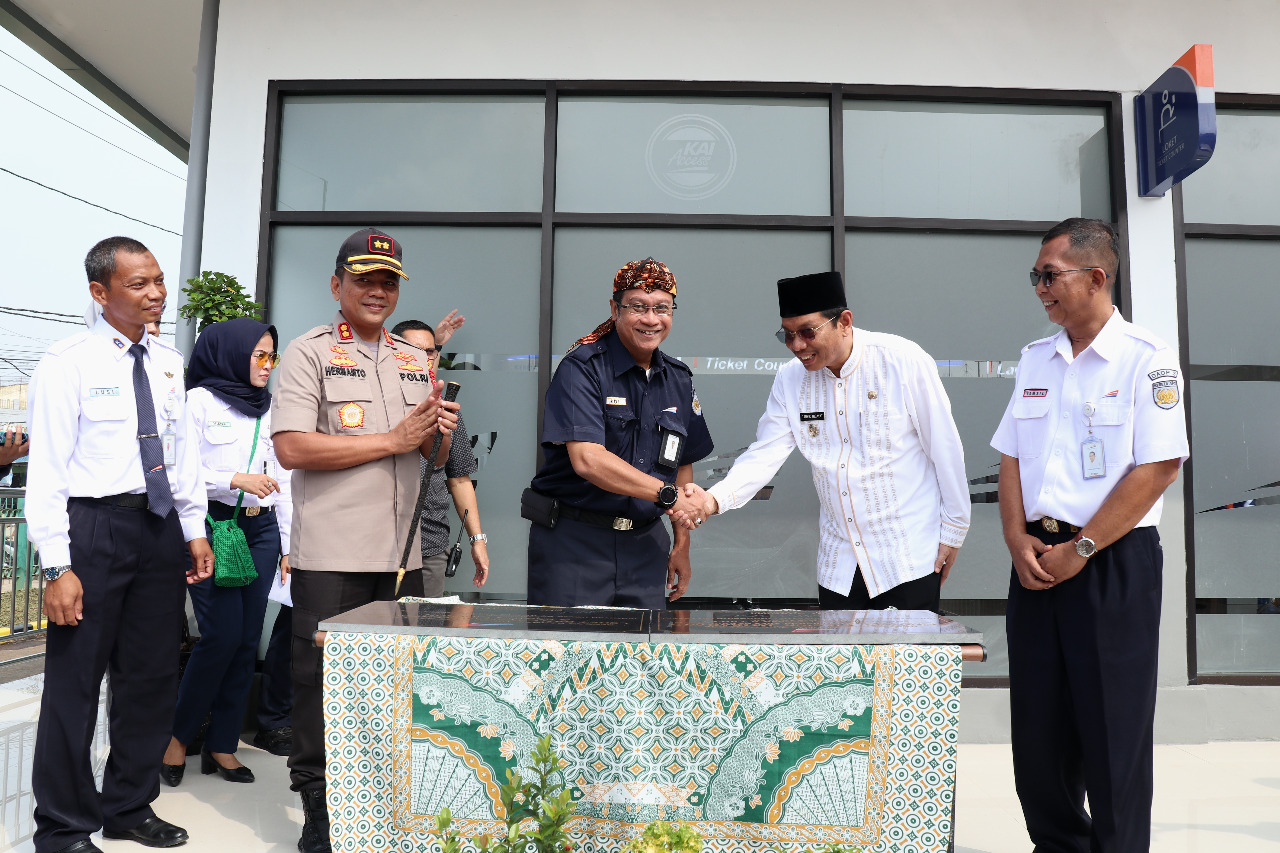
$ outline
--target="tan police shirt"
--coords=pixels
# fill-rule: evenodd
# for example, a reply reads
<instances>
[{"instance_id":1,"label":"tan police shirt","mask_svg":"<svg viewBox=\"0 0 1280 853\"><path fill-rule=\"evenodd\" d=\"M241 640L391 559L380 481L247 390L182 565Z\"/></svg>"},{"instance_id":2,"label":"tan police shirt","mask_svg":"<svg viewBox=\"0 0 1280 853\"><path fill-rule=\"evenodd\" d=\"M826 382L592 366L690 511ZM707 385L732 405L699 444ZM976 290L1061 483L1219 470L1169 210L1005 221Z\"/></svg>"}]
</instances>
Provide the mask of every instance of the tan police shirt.
<instances>
[{"instance_id":1,"label":"tan police shirt","mask_svg":"<svg viewBox=\"0 0 1280 853\"><path fill-rule=\"evenodd\" d=\"M431 392L431 380L426 353L383 329L374 359L339 312L332 324L316 327L292 341L283 354L277 373L271 419L273 436L290 431L342 435L368 435L388 432ZM420 485L420 450L389 456L346 469L332 471L295 469L292 476L293 512L290 561L292 569L353 572L397 571ZM420 530L409 552L408 570L421 566Z\"/></svg>"}]
</instances>

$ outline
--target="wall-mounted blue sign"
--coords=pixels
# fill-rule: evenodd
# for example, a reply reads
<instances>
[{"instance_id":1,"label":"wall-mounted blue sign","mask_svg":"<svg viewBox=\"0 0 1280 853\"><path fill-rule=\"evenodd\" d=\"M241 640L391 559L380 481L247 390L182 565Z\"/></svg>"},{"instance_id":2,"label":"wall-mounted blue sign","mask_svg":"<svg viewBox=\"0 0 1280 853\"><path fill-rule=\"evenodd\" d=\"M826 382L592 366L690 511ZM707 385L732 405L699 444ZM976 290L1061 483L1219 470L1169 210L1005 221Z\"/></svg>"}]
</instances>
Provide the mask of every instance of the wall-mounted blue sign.
<instances>
[{"instance_id":1,"label":"wall-mounted blue sign","mask_svg":"<svg viewBox=\"0 0 1280 853\"><path fill-rule=\"evenodd\" d=\"M1174 184L1182 181L1210 159L1216 143L1216 114L1214 94L1211 45L1195 45L1150 87L1134 98L1139 190L1142 197L1162 197Z\"/></svg>"}]
</instances>

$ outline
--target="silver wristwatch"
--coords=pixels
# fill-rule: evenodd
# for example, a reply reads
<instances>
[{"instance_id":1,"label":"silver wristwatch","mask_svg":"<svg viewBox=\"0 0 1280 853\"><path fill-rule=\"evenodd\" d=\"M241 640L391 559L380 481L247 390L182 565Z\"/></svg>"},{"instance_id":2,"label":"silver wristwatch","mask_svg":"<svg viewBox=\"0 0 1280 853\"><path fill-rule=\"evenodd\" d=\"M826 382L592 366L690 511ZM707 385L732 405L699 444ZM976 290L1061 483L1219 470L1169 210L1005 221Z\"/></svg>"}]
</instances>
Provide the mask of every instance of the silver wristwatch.
<instances>
[{"instance_id":1,"label":"silver wristwatch","mask_svg":"<svg viewBox=\"0 0 1280 853\"><path fill-rule=\"evenodd\" d=\"M1078 555L1087 559L1093 556L1097 552L1096 543L1091 539L1087 537L1081 537L1075 541L1075 549Z\"/></svg>"},{"instance_id":2,"label":"silver wristwatch","mask_svg":"<svg viewBox=\"0 0 1280 853\"><path fill-rule=\"evenodd\" d=\"M473 536L469 537L469 542L473 544L479 541L487 543L488 539L487 534L482 532Z\"/></svg>"},{"instance_id":3,"label":"silver wristwatch","mask_svg":"<svg viewBox=\"0 0 1280 853\"><path fill-rule=\"evenodd\" d=\"M60 566L54 566L44 567L43 572L45 580L48 582L56 581L64 574L71 569L71 565L64 565Z\"/></svg>"}]
</instances>

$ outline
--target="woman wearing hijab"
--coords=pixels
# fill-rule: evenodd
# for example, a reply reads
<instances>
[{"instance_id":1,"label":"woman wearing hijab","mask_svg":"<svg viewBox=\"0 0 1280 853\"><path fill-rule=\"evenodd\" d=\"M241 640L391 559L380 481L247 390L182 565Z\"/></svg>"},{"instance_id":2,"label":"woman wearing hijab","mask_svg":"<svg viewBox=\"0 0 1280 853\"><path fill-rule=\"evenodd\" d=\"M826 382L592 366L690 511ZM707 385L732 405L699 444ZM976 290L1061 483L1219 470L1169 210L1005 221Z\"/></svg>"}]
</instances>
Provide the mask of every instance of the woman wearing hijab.
<instances>
[{"instance_id":1,"label":"woman wearing hijab","mask_svg":"<svg viewBox=\"0 0 1280 853\"><path fill-rule=\"evenodd\" d=\"M259 577L245 587L219 587L212 578L188 587L201 634L180 683L172 737L160 771L162 781L171 786L179 785L185 768L186 745L194 739L206 715L211 718L201 758L201 771L234 782L254 782L254 775L235 756L262 629L268 593L279 561L286 568L292 510L288 470L279 467L271 440L270 412L271 396L266 387L278 359L276 328L246 317L208 325L197 340L186 375L187 403L199 438L201 462L209 500L209 516L218 521L233 518L237 498L244 497L236 524L243 530Z\"/></svg>"}]
</instances>

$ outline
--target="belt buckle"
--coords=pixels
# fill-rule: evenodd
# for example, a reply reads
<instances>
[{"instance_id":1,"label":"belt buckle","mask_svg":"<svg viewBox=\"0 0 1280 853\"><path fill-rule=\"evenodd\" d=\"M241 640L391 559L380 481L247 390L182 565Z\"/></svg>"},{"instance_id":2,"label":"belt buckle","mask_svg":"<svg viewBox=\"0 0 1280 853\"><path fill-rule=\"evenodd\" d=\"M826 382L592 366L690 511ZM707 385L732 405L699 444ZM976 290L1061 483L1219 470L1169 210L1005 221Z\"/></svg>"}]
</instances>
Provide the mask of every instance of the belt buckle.
<instances>
[{"instance_id":1,"label":"belt buckle","mask_svg":"<svg viewBox=\"0 0 1280 853\"><path fill-rule=\"evenodd\" d=\"M619 531L623 531L632 530L634 523L632 519L623 517L615 517L612 522L612 528Z\"/></svg>"},{"instance_id":2,"label":"belt buckle","mask_svg":"<svg viewBox=\"0 0 1280 853\"><path fill-rule=\"evenodd\" d=\"M1054 518L1046 516L1041 519L1041 526L1049 533L1059 533L1059 522Z\"/></svg>"},{"instance_id":3,"label":"belt buckle","mask_svg":"<svg viewBox=\"0 0 1280 853\"><path fill-rule=\"evenodd\" d=\"M252 517L256 516L260 513L262 508L259 506L249 506L244 508L244 512L247 517Z\"/></svg>"}]
</instances>

